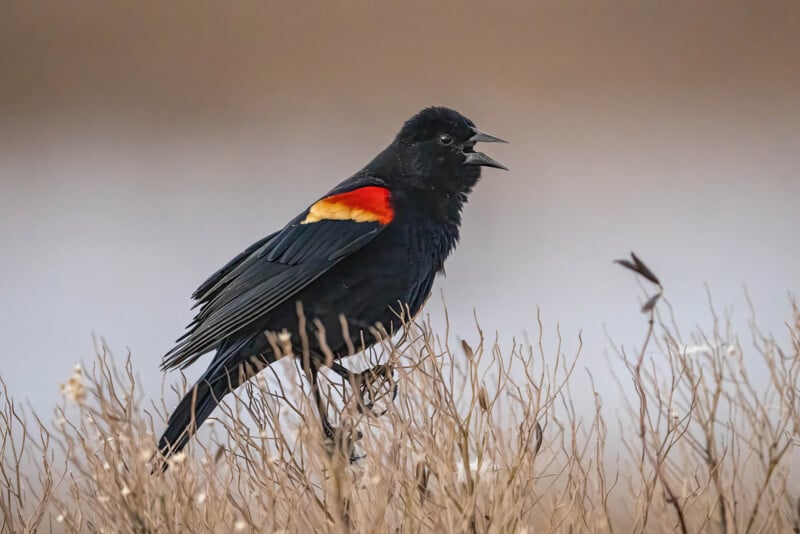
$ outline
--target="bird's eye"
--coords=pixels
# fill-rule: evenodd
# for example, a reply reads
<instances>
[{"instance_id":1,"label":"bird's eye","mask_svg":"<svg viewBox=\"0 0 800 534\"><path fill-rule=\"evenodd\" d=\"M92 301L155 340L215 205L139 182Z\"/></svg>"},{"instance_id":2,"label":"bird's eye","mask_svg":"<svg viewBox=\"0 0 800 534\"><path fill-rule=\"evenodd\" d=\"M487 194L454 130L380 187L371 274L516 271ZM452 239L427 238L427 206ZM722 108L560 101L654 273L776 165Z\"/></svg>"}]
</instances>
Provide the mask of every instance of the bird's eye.
<instances>
[{"instance_id":1,"label":"bird's eye","mask_svg":"<svg viewBox=\"0 0 800 534\"><path fill-rule=\"evenodd\" d=\"M446 134L442 134L439 136L439 140L440 144L445 145L449 145L453 142L453 138L450 135Z\"/></svg>"}]
</instances>

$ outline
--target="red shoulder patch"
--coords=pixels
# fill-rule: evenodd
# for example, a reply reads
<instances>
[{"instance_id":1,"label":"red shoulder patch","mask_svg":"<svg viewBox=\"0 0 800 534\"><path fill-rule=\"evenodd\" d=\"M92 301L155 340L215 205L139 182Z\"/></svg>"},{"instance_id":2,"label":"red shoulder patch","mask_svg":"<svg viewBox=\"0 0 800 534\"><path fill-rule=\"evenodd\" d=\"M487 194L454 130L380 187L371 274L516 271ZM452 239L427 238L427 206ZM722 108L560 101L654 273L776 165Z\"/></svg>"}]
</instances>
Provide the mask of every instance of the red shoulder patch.
<instances>
[{"instance_id":1,"label":"red shoulder patch","mask_svg":"<svg viewBox=\"0 0 800 534\"><path fill-rule=\"evenodd\" d=\"M388 224L393 220L394 214L390 200L390 191L384 187L376 186L366 186L357 189L323 198L310 207L307 217L300 224L306 224L326 220L351 220L357 222L378 222L382 224Z\"/></svg>"}]
</instances>

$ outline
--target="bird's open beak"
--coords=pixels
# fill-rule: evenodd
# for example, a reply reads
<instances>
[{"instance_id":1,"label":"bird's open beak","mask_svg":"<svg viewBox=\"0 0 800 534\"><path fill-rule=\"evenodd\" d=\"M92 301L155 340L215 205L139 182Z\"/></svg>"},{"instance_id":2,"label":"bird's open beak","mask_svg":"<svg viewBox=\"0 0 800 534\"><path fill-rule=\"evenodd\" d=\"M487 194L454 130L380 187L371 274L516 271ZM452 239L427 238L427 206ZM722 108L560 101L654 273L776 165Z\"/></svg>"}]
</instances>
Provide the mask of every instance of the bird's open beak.
<instances>
[{"instance_id":1,"label":"bird's open beak","mask_svg":"<svg viewBox=\"0 0 800 534\"><path fill-rule=\"evenodd\" d=\"M498 162L482 152L465 152L465 157L464 165L470 165L485 166L508 170L508 168ZM476 142L484 142L507 143L507 141L475 129L475 133L468 141L465 145L472 148Z\"/></svg>"}]
</instances>

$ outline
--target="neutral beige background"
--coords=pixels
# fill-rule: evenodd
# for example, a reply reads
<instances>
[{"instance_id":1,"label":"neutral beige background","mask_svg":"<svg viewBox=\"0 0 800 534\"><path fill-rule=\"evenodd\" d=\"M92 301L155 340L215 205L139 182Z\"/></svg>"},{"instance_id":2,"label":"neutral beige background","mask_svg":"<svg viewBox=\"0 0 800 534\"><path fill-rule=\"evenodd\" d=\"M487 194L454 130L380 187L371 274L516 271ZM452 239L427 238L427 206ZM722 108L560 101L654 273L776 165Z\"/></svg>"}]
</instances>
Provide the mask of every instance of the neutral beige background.
<instances>
[{"instance_id":1,"label":"neutral beige background","mask_svg":"<svg viewBox=\"0 0 800 534\"><path fill-rule=\"evenodd\" d=\"M747 283L766 327L779 334L788 315L787 292L798 290L800 267L800 2L628 1L325 3L108 1L4 2L0 24L0 370L14 393L42 409L58 397L57 387L77 360L91 358L91 332L105 336L120 355L129 347L142 381L152 393L160 380L158 360L190 317L188 295L205 276L246 245L280 225L383 148L408 116L430 103L456 107L485 130L513 141L510 145L489 147L492 155L513 169L508 173L490 170L467 206L462 243L436 288L444 291L457 334L473 339L472 307L488 330L500 329L504 345L525 332L535 334L535 306L542 307L550 340L558 321L571 349L581 328L587 341L583 363L599 376L606 372L604 324L618 342L639 343L644 318L636 312L637 286L610 261L634 248L662 277L684 328L708 320L704 282L720 305L732 304L742 322L746 317L741 284ZM440 322L442 305L436 297L427 309Z\"/></svg>"}]
</instances>

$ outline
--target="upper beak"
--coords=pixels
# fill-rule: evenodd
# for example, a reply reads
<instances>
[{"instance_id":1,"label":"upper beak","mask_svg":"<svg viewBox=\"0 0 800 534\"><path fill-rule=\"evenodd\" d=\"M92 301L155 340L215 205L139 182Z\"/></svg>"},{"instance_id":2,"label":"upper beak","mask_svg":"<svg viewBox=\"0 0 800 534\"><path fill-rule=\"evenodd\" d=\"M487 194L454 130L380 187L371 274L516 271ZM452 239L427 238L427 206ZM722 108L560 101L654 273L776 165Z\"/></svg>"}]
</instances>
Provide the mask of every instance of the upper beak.
<instances>
[{"instance_id":1,"label":"upper beak","mask_svg":"<svg viewBox=\"0 0 800 534\"><path fill-rule=\"evenodd\" d=\"M490 142L507 143L509 142L499 138L486 133L479 130L475 129L475 134L468 141L472 143L483 142Z\"/></svg>"},{"instance_id":2,"label":"upper beak","mask_svg":"<svg viewBox=\"0 0 800 534\"><path fill-rule=\"evenodd\" d=\"M509 169L482 152L466 152L464 164L469 165L487 166L507 170ZM467 145L472 146L478 142L490 142L507 143L507 141L475 129L475 132L473 136L469 138Z\"/></svg>"}]
</instances>

